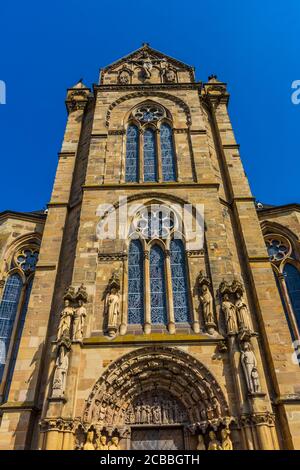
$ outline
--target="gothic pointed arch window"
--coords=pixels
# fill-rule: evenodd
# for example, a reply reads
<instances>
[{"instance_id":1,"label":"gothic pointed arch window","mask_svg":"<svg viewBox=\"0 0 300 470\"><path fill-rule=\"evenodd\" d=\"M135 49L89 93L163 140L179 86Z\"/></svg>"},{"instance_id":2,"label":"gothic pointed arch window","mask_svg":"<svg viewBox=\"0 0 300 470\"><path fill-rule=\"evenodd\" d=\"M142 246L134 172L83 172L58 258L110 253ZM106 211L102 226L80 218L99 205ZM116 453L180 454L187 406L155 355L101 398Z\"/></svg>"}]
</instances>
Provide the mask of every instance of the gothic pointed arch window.
<instances>
[{"instance_id":1,"label":"gothic pointed arch window","mask_svg":"<svg viewBox=\"0 0 300 470\"><path fill-rule=\"evenodd\" d=\"M128 257L128 324L144 324L144 305L143 264L143 251L141 241L137 239L130 241Z\"/></svg>"},{"instance_id":2,"label":"gothic pointed arch window","mask_svg":"<svg viewBox=\"0 0 300 470\"><path fill-rule=\"evenodd\" d=\"M2 378L5 365L13 328L15 321L22 291L23 284L21 276L17 273L15 273L8 277L6 282L2 299L0 306L0 381Z\"/></svg>"},{"instance_id":3,"label":"gothic pointed arch window","mask_svg":"<svg viewBox=\"0 0 300 470\"><path fill-rule=\"evenodd\" d=\"M172 278L172 285L174 309L174 314L175 322L190 322L188 294L188 284L185 252L183 243L181 239L172 239L170 245L170 258Z\"/></svg>"},{"instance_id":4,"label":"gothic pointed arch window","mask_svg":"<svg viewBox=\"0 0 300 470\"><path fill-rule=\"evenodd\" d=\"M138 182L139 178L139 130L137 126L132 124L128 126L126 136L126 161L125 178L126 182Z\"/></svg>"},{"instance_id":5,"label":"gothic pointed arch window","mask_svg":"<svg viewBox=\"0 0 300 470\"><path fill-rule=\"evenodd\" d=\"M187 260L183 236L181 232L182 226L179 216L173 209L167 205L154 202L148 206L142 206L136 212L129 229L129 235L132 240L129 245L128 256L128 324L138 324L144 327L146 333L151 332L151 325L161 325L166 327L170 333L174 333L177 325L183 327L178 324L193 324L195 320L190 305Z\"/></svg>"},{"instance_id":6,"label":"gothic pointed arch window","mask_svg":"<svg viewBox=\"0 0 300 470\"><path fill-rule=\"evenodd\" d=\"M176 181L176 172L175 159L172 130L169 124L165 123L162 123L160 129L161 156L162 162L162 173L163 181L167 182Z\"/></svg>"},{"instance_id":7,"label":"gothic pointed arch window","mask_svg":"<svg viewBox=\"0 0 300 470\"><path fill-rule=\"evenodd\" d=\"M24 325L30 296L35 268L38 258L38 246L33 245L18 250L13 256L11 270L7 276L0 305L0 395L7 399L15 365Z\"/></svg>"},{"instance_id":8,"label":"gothic pointed arch window","mask_svg":"<svg viewBox=\"0 0 300 470\"><path fill-rule=\"evenodd\" d=\"M151 128L146 128L144 132L143 150L144 162L144 182L157 182L157 157L156 140L155 131Z\"/></svg>"},{"instance_id":9,"label":"gothic pointed arch window","mask_svg":"<svg viewBox=\"0 0 300 470\"><path fill-rule=\"evenodd\" d=\"M277 286L287 321L291 334L293 340L299 337L300 331L300 263L298 257L297 249L294 249L294 244L288 237L280 233L281 234L268 233L265 237L266 246L272 266Z\"/></svg>"},{"instance_id":10,"label":"gothic pointed arch window","mask_svg":"<svg viewBox=\"0 0 300 470\"><path fill-rule=\"evenodd\" d=\"M166 325L168 321L167 314L166 287L164 253L162 249L158 244L154 244L150 250L150 282L151 304L151 322L154 324L162 324Z\"/></svg>"},{"instance_id":11,"label":"gothic pointed arch window","mask_svg":"<svg viewBox=\"0 0 300 470\"><path fill-rule=\"evenodd\" d=\"M284 267L283 272L285 281L287 288L288 293L291 303L299 331L300 331L300 273L298 269L291 263L287 262Z\"/></svg>"},{"instance_id":12,"label":"gothic pointed arch window","mask_svg":"<svg viewBox=\"0 0 300 470\"><path fill-rule=\"evenodd\" d=\"M162 106L158 104L150 102L145 102L134 109L130 114L128 120L129 124L126 133L126 149L125 182L139 182L139 180L153 183L162 181L167 182L176 181L177 177L177 173L174 142L173 137L172 119L170 113Z\"/></svg>"}]
</instances>

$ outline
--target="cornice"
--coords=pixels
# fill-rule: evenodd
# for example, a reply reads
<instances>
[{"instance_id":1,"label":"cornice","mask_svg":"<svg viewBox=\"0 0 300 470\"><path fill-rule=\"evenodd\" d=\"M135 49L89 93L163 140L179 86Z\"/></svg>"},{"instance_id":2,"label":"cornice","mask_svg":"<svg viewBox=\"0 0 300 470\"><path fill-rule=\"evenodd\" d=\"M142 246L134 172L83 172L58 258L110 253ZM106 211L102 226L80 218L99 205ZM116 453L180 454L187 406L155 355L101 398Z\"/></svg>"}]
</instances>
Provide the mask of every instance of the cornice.
<instances>
[{"instance_id":1,"label":"cornice","mask_svg":"<svg viewBox=\"0 0 300 470\"><path fill-rule=\"evenodd\" d=\"M261 218L265 218L266 216L275 215L279 215L281 214L293 212L293 211L300 212L300 204L296 203L292 203L290 204L282 205L269 208L264 208L257 210L258 217Z\"/></svg>"},{"instance_id":2,"label":"cornice","mask_svg":"<svg viewBox=\"0 0 300 470\"><path fill-rule=\"evenodd\" d=\"M173 183L168 182L164 183L163 182L159 183L115 183L95 184L91 184L83 185L82 188L84 191L91 190L99 190L122 189L130 189L139 190L152 189L163 188L167 189L176 188L214 188L219 189L220 184L216 182L198 183L181 183L177 182Z\"/></svg>"},{"instance_id":3,"label":"cornice","mask_svg":"<svg viewBox=\"0 0 300 470\"><path fill-rule=\"evenodd\" d=\"M47 217L47 214L43 213L44 214L25 213L7 210L0 213L0 222L9 219L22 220L35 223L39 222L44 224Z\"/></svg>"},{"instance_id":4,"label":"cornice","mask_svg":"<svg viewBox=\"0 0 300 470\"><path fill-rule=\"evenodd\" d=\"M82 346L99 345L107 346L107 344L119 346L117 345L122 344L152 344L164 342L165 343L174 343L172 344L181 343L202 343L217 344L224 340L223 336L219 335L215 337L210 336L203 333L201 334L187 334L189 333L183 334L179 333L177 334L171 335L160 333L154 333L154 332L147 335L141 334L131 334L129 333L123 336L117 336L113 339L106 337L102 335L96 336L92 336L83 340Z\"/></svg>"},{"instance_id":5,"label":"cornice","mask_svg":"<svg viewBox=\"0 0 300 470\"><path fill-rule=\"evenodd\" d=\"M93 88L96 95L100 91L111 91L115 92L122 91L141 91L146 90L144 91L155 90L153 91L162 90L164 91L169 90L199 90L202 86L202 82L193 83L187 82L189 83L181 83L171 84L167 83L151 84L129 84L125 85L117 84L106 84L108 85L103 84L97 85L99 84L93 84Z\"/></svg>"}]
</instances>

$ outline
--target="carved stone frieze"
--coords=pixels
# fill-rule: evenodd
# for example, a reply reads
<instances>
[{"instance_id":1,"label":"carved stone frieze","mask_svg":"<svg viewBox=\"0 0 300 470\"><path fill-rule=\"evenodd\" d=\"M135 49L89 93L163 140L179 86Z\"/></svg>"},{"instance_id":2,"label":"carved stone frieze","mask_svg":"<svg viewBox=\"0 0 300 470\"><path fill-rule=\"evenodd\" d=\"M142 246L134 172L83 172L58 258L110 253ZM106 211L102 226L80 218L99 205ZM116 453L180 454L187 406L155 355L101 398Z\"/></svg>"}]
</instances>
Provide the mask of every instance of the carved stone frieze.
<instances>
[{"instance_id":1,"label":"carved stone frieze","mask_svg":"<svg viewBox=\"0 0 300 470\"><path fill-rule=\"evenodd\" d=\"M186 353L176 348L170 348L159 346L133 351L111 364L95 385L87 400L83 420L83 422L97 425L123 427L132 423L146 423L163 422L168 420L185 422L195 429L200 426L208 426L211 422L217 427L229 417L227 405L223 393L215 380L204 366Z\"/></svg>"}]
</instances>

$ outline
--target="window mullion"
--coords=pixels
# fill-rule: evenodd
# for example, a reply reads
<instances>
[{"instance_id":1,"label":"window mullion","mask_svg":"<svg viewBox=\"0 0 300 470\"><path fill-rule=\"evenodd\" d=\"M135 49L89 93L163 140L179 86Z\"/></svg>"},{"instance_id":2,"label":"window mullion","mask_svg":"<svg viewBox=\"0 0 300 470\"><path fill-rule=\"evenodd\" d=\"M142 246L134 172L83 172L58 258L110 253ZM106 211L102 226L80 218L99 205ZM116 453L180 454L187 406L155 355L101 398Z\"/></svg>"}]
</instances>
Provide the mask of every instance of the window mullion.
<instances>
[{"instance_id":1,"label":"window mullion","mask_svg":"<svg viewBox=\"0 0 300 470\"><path fill-rule=\"evenodd\" d=\"M151 299L150 278L150 266L149 251L145 251L144 254L144 288L145 310L145 315L144 330L145 334L150 334L151 332Z\"/></svg>"},{"instance_id":2,"label":"window mullion","mask_svg":"<svg viewBox=\"0 0 300 470\"><path fill-rule=\"evenodd\" d=\"M168 324L168 329L170 334L174 334L175 332L175 326L174 305L173 300L172 279L171 265L170 258L170 252L168 249L165 253L165 269L166 275L167 297L167 302Z\"/></svg>"}]
</instances>

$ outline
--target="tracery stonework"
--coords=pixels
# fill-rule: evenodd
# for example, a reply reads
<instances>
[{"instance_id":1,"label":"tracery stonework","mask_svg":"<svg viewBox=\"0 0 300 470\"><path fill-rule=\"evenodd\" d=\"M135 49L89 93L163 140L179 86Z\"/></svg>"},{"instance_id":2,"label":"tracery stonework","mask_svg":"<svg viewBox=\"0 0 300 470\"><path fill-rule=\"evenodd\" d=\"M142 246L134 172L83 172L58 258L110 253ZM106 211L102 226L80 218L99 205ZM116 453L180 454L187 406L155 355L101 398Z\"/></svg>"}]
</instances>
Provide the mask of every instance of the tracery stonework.
<instances>
[{"instance_id":1,"label":"tracery stonework","mask_svg":"<svg viewBox=\"0 0 300 470\"><path fill-rule=\"evenodd\" d=\"M0 213L0 449L95 450L99 451L148 450L235 450L300 449L299 427L300 371L291 341L299 337L300 319L300 209L298 204L275 207L256 203L250 191L228 113L229 92L226 84L213 74L205 81L195 76L194 67L143 44L139 49L103 68L98 82L91 90L81 80L67 90L66 103L68 114L52 195L46 211Z\"/></svg>"}]
</instances>

